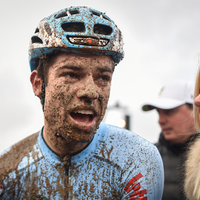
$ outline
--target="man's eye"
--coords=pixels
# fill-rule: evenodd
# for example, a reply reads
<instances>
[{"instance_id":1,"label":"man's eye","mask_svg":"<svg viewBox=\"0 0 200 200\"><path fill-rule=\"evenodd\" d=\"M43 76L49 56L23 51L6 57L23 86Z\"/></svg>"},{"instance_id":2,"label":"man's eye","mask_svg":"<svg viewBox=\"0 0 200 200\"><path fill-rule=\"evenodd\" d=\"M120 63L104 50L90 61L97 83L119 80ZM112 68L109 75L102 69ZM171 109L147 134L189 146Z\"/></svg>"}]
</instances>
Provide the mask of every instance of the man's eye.
<instances>
[{"instance_id":1,"label":"man's eye","mask_svg":"<svg viewBox=\"0 0 200 200\"><path fill-rule=\"evenodd\" d=\"M67 78L78 78L78 75L76 73L72 72L66 72L61 75Z\"/></svg>"},{"instance_id":2,"label":"man's eye","mask_svg":"<svg viewBox=\"0 0 200 200\"><path fill-rule=\"evenodd\" d=\"M72 77L72 78L76 77L76 74L74 73L67 73L66 76L68 77Z\"/></svg>"},{"instance_id":3,"label":"man's eye","mask_svg":"<svg viewBox=\"0 0 200 200\"><path fill-rule=\"evenodd\" d=\"M101 75L98 79L98 81L102 84L106 84L111 81L111 77L107 75Z\"/></svg>"},{"instance_id":4,"label":"man's eye","mask_svg":"<svg viewBox=\"0 0 200 200\"><path fill-rule=\"evenodd\" d=\"M177 112L177 109L169 109L168 111L167 109L167 114L170 115L172 115Z\"/></svg>"},{"instance_id":5,"label":"man's eye","mask_svg":"<svg viewBox=\"0 0 200 200\"><path fill-rule=\"evenodd\" d=\"M173 113L173 111L171 110L169 110L165 112L169 115Z\"/></svg>"}]
</instances>

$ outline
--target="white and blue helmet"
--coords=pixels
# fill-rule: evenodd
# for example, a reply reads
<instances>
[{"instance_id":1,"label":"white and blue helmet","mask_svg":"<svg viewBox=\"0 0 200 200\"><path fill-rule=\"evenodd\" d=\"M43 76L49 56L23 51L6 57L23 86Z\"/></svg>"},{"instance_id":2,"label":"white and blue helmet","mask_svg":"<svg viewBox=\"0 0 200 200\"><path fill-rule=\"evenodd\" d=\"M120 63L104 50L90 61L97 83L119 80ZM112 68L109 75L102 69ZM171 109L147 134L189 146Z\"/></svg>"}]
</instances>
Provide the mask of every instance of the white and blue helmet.
<instances>
[{"instance_id":1,"label":"white and blue helmet","mask_svg":"<svg viewBox=\"0 0 200 200\"><path fill-rule=\"evenodd\" d=\"M43 55L52 53L55 51L62 51L72 53L82 54L97 55L110 55L113 59L116 65L122 60L124 56L123 45L123 40L121 32L114 22L105 14L96 10L86 7L71 7L59 11L40 21L39 25L36 29L34 34L31 39L29 50L29 59L31 71L37 68L38 59Z\"/></svg>"}]
</instances>

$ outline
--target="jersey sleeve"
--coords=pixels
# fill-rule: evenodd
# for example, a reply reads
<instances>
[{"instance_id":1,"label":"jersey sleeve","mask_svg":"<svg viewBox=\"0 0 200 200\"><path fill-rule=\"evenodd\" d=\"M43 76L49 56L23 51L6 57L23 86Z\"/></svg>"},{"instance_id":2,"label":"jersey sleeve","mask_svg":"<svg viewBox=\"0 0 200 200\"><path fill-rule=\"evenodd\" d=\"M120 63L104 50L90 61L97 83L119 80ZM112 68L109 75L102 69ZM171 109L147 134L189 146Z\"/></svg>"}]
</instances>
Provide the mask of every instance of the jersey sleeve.
<instances>
[{"instance_id":1,"label":"jersey sleeve","mask_svg":"<svg viewBox=\"0 0 200 200\"><path fill-rule=\"evenodd\" d=\"M122 187L122 199L133 200L131 199L140 200L161 200L164 186L164 176L163 163L160 155L156 147L152 145L149 145L142 150L138 148L137 158L126 164L123 174L122 178L123 182Z\"/></svg>"}]
</instances>

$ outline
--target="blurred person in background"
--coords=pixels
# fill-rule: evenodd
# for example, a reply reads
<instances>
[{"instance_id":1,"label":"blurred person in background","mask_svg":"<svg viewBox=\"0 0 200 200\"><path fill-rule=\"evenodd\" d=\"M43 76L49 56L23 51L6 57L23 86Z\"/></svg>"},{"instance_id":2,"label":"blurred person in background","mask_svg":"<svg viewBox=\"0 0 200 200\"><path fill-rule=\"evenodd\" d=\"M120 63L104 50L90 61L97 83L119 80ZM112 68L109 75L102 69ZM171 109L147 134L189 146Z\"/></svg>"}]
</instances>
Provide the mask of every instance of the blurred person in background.
<instances>
[{"instance_id":1,"label":"blurred person in background","mask_svg":"<svg viewBox=\"0 0 200 200\"><path fill-rule=\"evenodd\" d=\"M195 138L197 134L195 134L197 131L194 124L193 109L193 99L194 83L189 81L177 80L169 82L162 87L157 98L143 105L142 108L143 111L149 111L155 109L157 110L159 116L158 121L161 131L158 142L155 144L159 151L163 160L164 168L165 180L164 185L163 200L181 200L186 199L184 195L183 188L183 180L182 165L184 162L184 157L188 144Z\"/></svg>"}]
</instances>

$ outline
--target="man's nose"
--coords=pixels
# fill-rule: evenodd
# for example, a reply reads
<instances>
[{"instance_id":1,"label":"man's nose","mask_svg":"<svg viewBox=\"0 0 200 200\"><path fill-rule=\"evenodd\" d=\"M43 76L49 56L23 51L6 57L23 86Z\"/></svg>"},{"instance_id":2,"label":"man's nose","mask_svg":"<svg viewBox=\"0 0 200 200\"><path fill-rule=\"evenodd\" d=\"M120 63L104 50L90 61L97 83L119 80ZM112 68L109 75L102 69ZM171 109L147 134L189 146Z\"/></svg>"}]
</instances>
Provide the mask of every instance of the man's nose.
<instances>
[{"instance_id":1,"label":"man's nose","mask_svg":"<svg viewBox=\"0 0 200 200\"><path fill-rule=\"evenodd\" d=\"M194 100L194 102L195 106L200 107L200 93Z\"/></svg>"},{"instance_id":2,"label":"man's nose","mask_svg":"<svg viewBox=\"0 0 200 200\"><path fill-rule=\"evenodd\" d=\"M92 99L96 99L99 98L99 95L97 91L97 87L94 81L92 76L90 75L91 76L87 76L87 78L85 80L82 84L83 84L77 92L77 97L80 98Z\"/></svg>"},{"instance_id":3,"label":"man's nose","mask_svg":"<svg viewBox=\"0 0 200 200\"><path fill-rule=\"evenodd\" d=\"M159 117L158 122L160 125L164 125L165 124L167 120L165 115L161 113L159 113Z\"/></svg>"}]
</instances>

